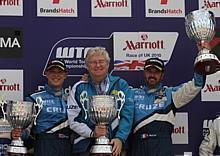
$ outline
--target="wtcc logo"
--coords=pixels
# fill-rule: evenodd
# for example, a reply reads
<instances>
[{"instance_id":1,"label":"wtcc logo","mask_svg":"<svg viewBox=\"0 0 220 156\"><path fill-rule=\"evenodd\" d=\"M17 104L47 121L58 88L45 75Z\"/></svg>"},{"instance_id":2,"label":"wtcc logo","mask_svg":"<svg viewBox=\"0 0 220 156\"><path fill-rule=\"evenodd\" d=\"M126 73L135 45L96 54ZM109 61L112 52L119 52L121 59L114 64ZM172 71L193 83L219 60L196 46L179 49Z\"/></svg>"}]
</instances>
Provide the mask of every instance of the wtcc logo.
<instances>
[{"instance_id":1,"label":"wtcc logo","mask_svg":"<svg viewBox=\"0 0 220 156\"><path fill-rule=\"evenodd\" d=\"M46 64L44 69L43 74L45 77L44 73L46 66L49 60L56 58L59 58L64 60L68 69L68 76L78 76L78 77L82 75L86 72L85 59L86 55L88 51L91 47L96 47L97 45L106 48L109 52L113 51L108 47L112 44L109 45L109 41L110 37L108 38L88 37L69 37L60 40L55 43L51 50Z\"/></svg>"}]
</instances>

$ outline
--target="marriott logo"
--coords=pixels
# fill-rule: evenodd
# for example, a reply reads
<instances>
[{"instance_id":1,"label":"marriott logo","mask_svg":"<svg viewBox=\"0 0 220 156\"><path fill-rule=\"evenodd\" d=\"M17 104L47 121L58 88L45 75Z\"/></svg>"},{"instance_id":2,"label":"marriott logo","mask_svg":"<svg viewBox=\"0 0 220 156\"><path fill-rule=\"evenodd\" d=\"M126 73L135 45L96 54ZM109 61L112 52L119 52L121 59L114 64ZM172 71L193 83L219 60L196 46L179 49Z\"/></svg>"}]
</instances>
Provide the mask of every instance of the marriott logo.
<instances>
[{"instance_id":1,"label":"marriott logo","mask_svg":"<svg viewBox=\"0 0 220 156\"><path fill-rule=\"evenodd\" d=\"M0 6L19 6L20 5L19 1L21 0L0 0Z\"/></svg>"},{"instance_id":2,"label":"marriott logo","mask_svg":"<svg viewBox=\"0 0 220 156\"><path fill-rule=\"evenodd\" d=\"M95 8L119 8L128 7L128 0L119 0L121 1L113 0L108 0L110 1L104 0L96 0L96 4L97 3L94 7Z\"/></svg>"},{"instance_id":3,"label":"marriott logo","mask_svg":"<svg viewBox=\"0 0 220 156\"><path fill-rule=\"evenodd\" d=\"M204 0L204 6L201 8L220 8L220 1L215 1L211 2L208 0Z\"/></svg>"},{"instance_id":4,"label":"marriott logo","mask_svg":"<svg viewBox=\"0 0 220 156\"><path fill-rule=\"evenodd\" d=\"M6 85L7 81L6 79L1 79L0 82L0 91L19 91L20 89L20 85L17 83L11 84L7 84Z\"/></svg>"},{"instance_id":5,"label":"marriott logo","mask_svg":"<svg viewBox=\"0 0 220 156\"><path fill-rule=\"evenodd\" d=\"M140 36L141 41L126 40L125 43L125 47L124 45L123 51L130 50L146 49L164 49L164 41L162 40L148 41L148 35L146 34L144 34Z\"/></svg>"},{"instance_id":6,"label":"marriott logo","mask_svg":"<svg viewBox=\"0 0 220 156\"><path fill-rule=\"evenodd\" d=\"M204 90L204 92L220 92L220 85L218 85L206 84L205 88L206 87Z\"/></svg>"}]
</instances>

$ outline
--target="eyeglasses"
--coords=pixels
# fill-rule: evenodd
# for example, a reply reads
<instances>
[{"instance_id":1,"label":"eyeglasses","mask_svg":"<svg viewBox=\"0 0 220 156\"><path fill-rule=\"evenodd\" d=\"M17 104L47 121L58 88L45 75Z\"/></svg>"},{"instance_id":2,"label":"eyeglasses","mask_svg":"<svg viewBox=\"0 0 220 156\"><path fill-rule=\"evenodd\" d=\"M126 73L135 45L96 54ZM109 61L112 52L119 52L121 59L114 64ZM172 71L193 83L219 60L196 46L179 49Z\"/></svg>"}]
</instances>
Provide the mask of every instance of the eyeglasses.
<instances>
[{"instance_id":1,"label":"eyeglasses","mask_svg":"<svg viewBox=\"0 0 220 156\"><path fill-rule=\"evenodd\" d=\"M98 60L96 61L89 61L89 64L93 66L95 66L99 64L100 66L101 64L101 66L106 64L106 60Z\"/></svg>"}]
</instances>

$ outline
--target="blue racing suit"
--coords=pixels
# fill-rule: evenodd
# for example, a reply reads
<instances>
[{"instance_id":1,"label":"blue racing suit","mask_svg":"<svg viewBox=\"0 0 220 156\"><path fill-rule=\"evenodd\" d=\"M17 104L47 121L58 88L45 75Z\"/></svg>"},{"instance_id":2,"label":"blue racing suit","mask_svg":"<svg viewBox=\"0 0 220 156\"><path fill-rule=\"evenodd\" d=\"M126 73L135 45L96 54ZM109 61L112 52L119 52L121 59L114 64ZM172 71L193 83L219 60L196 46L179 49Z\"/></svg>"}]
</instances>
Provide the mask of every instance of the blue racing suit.
<instances>
[{"instance_id":1,"label":"blue racing suit","mask_svg":"<svg viewBox=\"0 0 220 156\"><path fill-rule=\"evenodd\" d=\"M134 121L132 140L132 147L131 156L170 156L174 155L172 149L172 144L171 135L173 128L176 108L179 108L190 102L200 91L204 84L204 79L202 75L194 74L193 80L175 87L169 87L163 86L161 82L155 89L149 89L147 85L142 88L134 89L134 102L135 106Z\"/></svg>"},{"instance_id":2,"label":"blue racing suit","mask_svg":"<svg viewBox=\"0 0 220 156\"><path fill-rule=\"evenodd\" d=\"M67 155L67 156L71 154L70 133L69 125L67 115L67 106L66 102L67 100L67 96L62 89L60 92L55 91L46 84L44 90L39 91L34 93L29 96L26 100L36 102L34 103L41 101L43 106L39 114L36 119L36 125L33 125L32 130L35 137L36 137L34 149L34 154L37 155L41 156L56 155Z\"/></svg>"},{"instance_id":3,"label":"blue racing suit","mask_svg":"<svg viewBox=\"0 0 220 156\"><path fill-rule=\"evenodd\" d=\"M75 153L82 153L88 151L93 140L90 136L91 132L94 130L95 126L89 119L85 119L85 113L80 102L80 96L83 91L87 92L88 97L95 95L99 95L97 91L95 86L90 77L89 76L88 82L80 81L74 85L70 93L68 100L68 117L70 124L70 128L75 131L73 151ZM133 115L134 110L133 97L132 91L129 87L128 83L124 80L118 77L114 76L108 75L107 79L108 79L107 87L105 95L116 95L121 90L125 95L125 102L120 113L120 120L116 119L109 125L108 130L108 134L109 134L108 138L112 139L113 138L119 138L124 143L129 134L132 127Z\"/></svg>"}]
</instances>

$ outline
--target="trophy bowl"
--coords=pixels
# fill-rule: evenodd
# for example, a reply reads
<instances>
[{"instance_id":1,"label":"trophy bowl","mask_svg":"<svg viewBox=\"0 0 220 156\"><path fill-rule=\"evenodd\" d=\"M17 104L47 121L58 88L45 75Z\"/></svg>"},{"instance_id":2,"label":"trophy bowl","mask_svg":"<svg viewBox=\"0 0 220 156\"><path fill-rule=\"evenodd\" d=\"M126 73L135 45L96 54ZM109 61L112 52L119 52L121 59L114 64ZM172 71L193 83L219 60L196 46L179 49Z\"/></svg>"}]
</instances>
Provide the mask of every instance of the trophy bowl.
<instances>
[{"instance_id":1,"label":"trophy bowl","mask_svg":"<svg viewBox=\"0 0 220 156\"><path fill-rule=\"evenodd\" d=\"M200 10L196 10L189 13L185 18L185 26L186 32L189 38L202 43L205 41L211 41L213 38L215 34L215 24L216 26L214 14L210 11L202 9ZM196 72L203 75L207 75L212 74L216 72L219 65L219 61L217 56L212 53L211 54L209 49L204 48L199 51L198 55L195 60L194 64L194 68Z\"/></svg>"},{"instance_id":2,"label":"trophy bowl","mask_svg":"<svg viewBox=\"0 0 220 156\"><path fill-rule=\"evenodd\" d=\"M90 106L88 109L88 114L91 121L96 124L107 125L116 117L117 113L117 109L115 103L115 99L113 96L103 95L96 95L98 96L93 96L89 98L89 102ZM112 147L113 146L109 145L109 140L106 136L102 136L95 139L95 145L92 146L90 152L92 154L103 153L107 153L111 154L112 152Z\"/></svg>"},{"instance_id":3,"label":"trophy bowl","mask_svg":"<svg viewBox=\"0 0 220 156\"><path fill-rule=\"evenodd\" d=\"M87 98L87 93L83 92L80 97L80 100L86 115L87 113L89 118L94 124L99 125L97 124L109 126L108 125L115 119L120 117L120 112L125 100L124 97L125 99L124 93L120 91L118 95L119 96L103 95L97 95ZM109 144L109 140L110 139L105 136L101 136L95 139L95 144L91 147L90 152L90 154L95 155L99 154L108 155L112 155L112 145ZM87 118L87 115L84 117Z\"/></svg>"},{"instance_id":4,"label":"trophy bowl","mask_svg":"<svg viewBox=\"0 0 220 156\"><path fill-rule=\"evenodd\" d=\"M115 103L115 98L113 96L103 95L96 95L98 96L93 96L89 98L90 108L89 106L88 112L90 120L94 123L99 124L107 125L116 117L117 113L117 111Z\"/></svg>"},{"instance_id":5,"label":"trophy bowl","mask_svg":"<svg viewBox=\"0 0 220 156\"><path fill-rule=\"evenodd\" d=\"M23 130L28 127L36 116L35 103L27 101L15 101L9 100L7 101L1 102L1 106L4 116L8 121L12 128L18 128ZM24 145L24 143L21 138L20 136L18 139L13 139L7 149L7 152L10 154L25 154L27 153L27 149ZM2 104L3 102L6 106L6 111L4 111L4 105Z\"/></svg>"}]
</instances>

